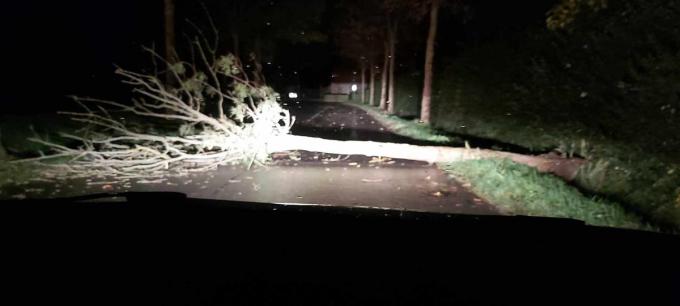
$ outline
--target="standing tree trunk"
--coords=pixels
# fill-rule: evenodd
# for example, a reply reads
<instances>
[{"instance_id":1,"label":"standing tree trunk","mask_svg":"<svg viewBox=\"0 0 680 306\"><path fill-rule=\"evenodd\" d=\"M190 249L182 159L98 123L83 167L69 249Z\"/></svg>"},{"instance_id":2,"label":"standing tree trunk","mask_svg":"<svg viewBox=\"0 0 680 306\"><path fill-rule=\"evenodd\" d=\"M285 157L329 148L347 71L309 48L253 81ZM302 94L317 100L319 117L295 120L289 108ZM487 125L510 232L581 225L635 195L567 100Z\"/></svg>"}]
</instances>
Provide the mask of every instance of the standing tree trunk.
<instances>
[{"instance_id":1,"label":"standing tree trunk","mask_svg":"<svg viewBox=\"0 0 680 306\"><path fill-rule=\"evenodd\" d=\"M370 67L369 69L370 73L369 86L369 105L374 106L375 106L375 77L376 73L375 68L376 70L375 65L372 55L369 59L369 63Z\"/></svg>"},{"instance_id":2,"label":"standing tree trunk","mask_svg":"<svg viewBox=\"0 0 680 306\"><path fill-rule=\"evenodd\" d=\"M389 82L388 105L388 114L395 114L395 104L396 100L395 91L395 66L396 50L397 28L398 24L396 22L390 25L389 40L390 63L389 66Z\"/></svg>"},{"instance_id":3,"label":"standing tree trunk","mask_svg":"<svg viewBox=\"0 0 680 306\"><path fill-rule=\"evenodd\" d=\"M2 136L0 131L0 161L4 161L8 159L9 157L6 150L4 148L2 144Z\"/></svg>"},{"instance_id":4,"label":"standing tree trunk","mask_svg":"<svg viewBox=\"0 0 680 306\"><path fill-rule=\"evenodd\" d=\"M366 76L365 78L367 68L365 60L362 57L361 62L361 88L360 86L361 94L361 103L363 104L367 102L366 97Z\"/></svg>"},{"instance_id":5,"label":"standing tree trunk","mask_svg":"<svg viewBox=\"0 0 680 306\"><path fill-rule=\"evenodd\" d=\"M240 39L238 23L238 18L242 16L240 16L240 10L241 6L239 6L237 0L231 0L231 8L229 13L229 17L228 17L230 21L229 25L232 42L232 46L233 50L232 51L236 58L240 58Z\"/></svg>"},{"instance_id":6,"label":"standing tree trunk","mask_svg":"<svg viewBox=\"0 0 680 306\"><path fill-rule=\"evenodd\" d=\"M253 82L258 86L262 86L267 83L263 72L262 59L262 53L261 40L259 36L255 38L253 51L251 51L249 56L252 64L254 68L253 73Z\"/></svg>"},{"instance_id":7,"label":"standing tree trunk","mask_svg":"<svg viewBox=\"0 0 680 306\"><path fill-rule=\"evenodd\" d=\"M438 21L439 0L433 0L431 5L429 31L427 40L424 73L424 81L421 105L421 109L420 120L425 123L429 124L431 121L431 100L432 92L433 70L433 65Z\"/></svg>"},{"instance_id":8,"label":"standing tree trunk","mask_svg":"<svg viewBox=\"0 0 680 306\"><path fill-rule=\"evenodd\" d=\"M389 49L389 43L386 38L384 45L385 50L384 53L384 57L382 73L381 78L381 92L380 105L379 105L382 110L386 110L387 102L387 91L388 81L389 59L390 54Z\"/></svg>"},{"instance_id":9,"label":"standing tree trunk","mask_svg":"<svg viewBox=\"0 0 680 306\"><path fill-rule=\"evenodd\" d=\"M253 83L257 86L262 86L267 83L266 82L263 72L263 68L260 59L256 53L256 52L252 51L249 55L249 60L252 66L253 66L252 71L252 79Z\"/></svg>"},{"instance_id":10,"label":"standing tree trunk","mask_svg":"<svg viewBox=\"0 0 680 306\"><path fill-rule=\"evenodd\" d=\"M164 44L165 58L168 63L172 64L176 62L175 49L175 7L174 0L164 0ZM170 82L171 78L171 74L169 71L166 75L166 82Z\"/></svg>"},{"instance_id":11,"label":"standing tree trunk","mask_svg":"<svg viewBox=\"0 0 680 306\"><path fill-rule=\"evenodd\" d=\"M231 34L232 38L232 45L233 50L232 51L236 58L240 58L240 41L238 33L235 31L234 30Z\"/></svg>"}]
</instances>

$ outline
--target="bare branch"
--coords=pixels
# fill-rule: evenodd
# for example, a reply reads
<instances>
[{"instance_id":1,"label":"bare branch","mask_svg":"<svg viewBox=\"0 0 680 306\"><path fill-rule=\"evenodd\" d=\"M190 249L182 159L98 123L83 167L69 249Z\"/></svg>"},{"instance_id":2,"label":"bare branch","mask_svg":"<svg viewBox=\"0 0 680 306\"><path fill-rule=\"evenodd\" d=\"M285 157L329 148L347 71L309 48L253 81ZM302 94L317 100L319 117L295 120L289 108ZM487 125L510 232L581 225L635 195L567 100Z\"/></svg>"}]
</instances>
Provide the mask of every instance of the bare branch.
<instances>
[{"instance_id":1,"label":"bare branch","mask_svg":"<svg viewBox=\"0 0 680 306\"><path fill-rule=\"evenodd\" d=\"M251 165L264 163L268 156L267 145L276 137L288 134L294 121L287 110L282 109L276 101L276 96L271 89L257 86L251 82L239 59L235 58L227 65L216 58L217 38L213 46L209 44L198 28L203 40L197 38L192 41L192 62L169 62L152 48L142 48L150 54L155 67L152 75L117 68L115 73L121 76L123 83L131 86L135 97L127 103L116 101L86 97L72 97L84 110L80 112L59 112L89 127L85 132L59 134L61 138L77 142L77 146L69 146L37 136L30 140L50 148L50 154L18 161L40 163L49 161L47 175L54 177L65 175L70 177L109 176L123 179L156 177L170 175L180 175L240 162ZM163 83L158 77L157 61L166 65L175 85ZM216 104L218 112L216 116L201 111L201 104L205 101ZM225 115L225 102L231 107L230 118ZM130 114L129 120L116 114L121 113ZM184 70L187 66L191 70L191 76ZM155 120L164 120L162 124L154 124ZM215 32L214 23L209 20ZM196 60L201 61L200 66L196 64Z\"/></svg>"}]
</instances>

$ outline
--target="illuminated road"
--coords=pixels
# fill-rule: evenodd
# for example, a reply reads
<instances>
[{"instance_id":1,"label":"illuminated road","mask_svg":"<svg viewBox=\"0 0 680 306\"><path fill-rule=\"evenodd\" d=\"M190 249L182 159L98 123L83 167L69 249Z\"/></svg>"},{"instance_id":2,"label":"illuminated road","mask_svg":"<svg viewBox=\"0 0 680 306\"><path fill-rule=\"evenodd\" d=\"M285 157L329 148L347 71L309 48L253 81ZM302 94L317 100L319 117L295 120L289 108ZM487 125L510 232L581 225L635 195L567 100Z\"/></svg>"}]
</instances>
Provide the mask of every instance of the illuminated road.
<instances>
[{"instance_id":1,"label":"illuminated road","mask_svg":"<svg viewBox=\"0 0 680 306\"><path fill-rule=\"evenodd\" d=\"M478 214L498 214L494 208L468 191L458 182L450 178L435 166L422 162L373 158L362 156L342 156L310 152L295 152L275 155L273 164L268 167L249 170L239 166L221 168L215 171L155 181L108 182L95 179L67 181L58 184L34 183L3 191L2 197L61 197L106 192L129 191L165 191L182 192L193 198L202 198L303 205L334 205L414 210L421 211ZM304 102L288 106L297 119L293 134L344 140L365 140L414 143L409 139L390 133L363 110L343 104L315 102Z\"/></svg>"}]
</instances>

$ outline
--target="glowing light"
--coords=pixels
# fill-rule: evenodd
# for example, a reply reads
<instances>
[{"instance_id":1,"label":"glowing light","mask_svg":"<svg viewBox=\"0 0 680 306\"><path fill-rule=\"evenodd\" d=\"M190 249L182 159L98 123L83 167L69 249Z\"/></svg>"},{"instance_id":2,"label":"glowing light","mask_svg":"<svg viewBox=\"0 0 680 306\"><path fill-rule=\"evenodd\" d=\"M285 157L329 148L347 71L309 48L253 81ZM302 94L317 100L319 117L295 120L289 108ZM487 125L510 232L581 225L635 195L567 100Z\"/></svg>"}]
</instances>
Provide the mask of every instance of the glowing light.
<instances>
[{"instance_id":1,"label":"glowing light","mask_svg":"<svg viewBox=\"0 0 680 306\"><path fill-rule=\"evenodd\" d=\"M292 99L296 99L298 98L298 94L294 92L289 92L288 95L289 98Z\"/></svg>"},{"instance_id":2,"label":"glowing light","mask_svg":"<svg viewBox=\"0 0 680 306\"><path fill-rule=\"evenodd\" d=\"M352 92L356 92L358 90L358 86L355 84L354 83L351 87Z\"/></svg>"}]
</instances>

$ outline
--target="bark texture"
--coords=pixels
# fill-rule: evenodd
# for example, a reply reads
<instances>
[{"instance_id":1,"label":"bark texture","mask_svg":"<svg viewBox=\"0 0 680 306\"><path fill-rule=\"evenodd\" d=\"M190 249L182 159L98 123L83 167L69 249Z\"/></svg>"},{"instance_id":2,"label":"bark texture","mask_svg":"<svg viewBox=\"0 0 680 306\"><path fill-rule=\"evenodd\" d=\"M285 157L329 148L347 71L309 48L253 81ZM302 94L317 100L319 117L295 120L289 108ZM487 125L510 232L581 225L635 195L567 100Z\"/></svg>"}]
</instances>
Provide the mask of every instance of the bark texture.
<instances>
[{"instance_id":1,"label":"bark texture","mask_svg":"<svg viewBox=\"0 0 680 306\"><path fill-rule=\"evenodd\" d=\"M366 71L367 69L365 60L361 59L361 84L360 88L361 92L361 103L365 103L367 102L366 97Z\"/></svg>"},{"instance_id":2,"label":"bark texture","mask_svg":"<svg viewBox=\"0 0 680 306\"><path fill-rule=\"evenodd\" d=\"M387 104L387 97L388 77L389 65L390 61L389 60L390 52L389 41L385 40L384 46L385 52L384 50L383 68L381 72L381 92L380 105L379 105L382 110L386 110Z\"/></svg>"},{"instance_id":3,"label":"bark texture","mask_svg":"<svg viewBox=\"0 0 680 306\"><path fill-rule=\"evenodd\" d=\"M425 123L431 123L431 100L432 92L433 66L438 22L439 0L433 0L431 5L430 16L429 31L427 40L424 73L424 79L423 92L421 102L421 109L420 120Z\"/></svg>"},{"instance_id":4,"label":"bark texture","mask_svg":"<svg viewBox=\"0 0 680 306\"><path fill-rule=\"evenodd\" d=\"M175 62L175 51L174 53L176 36L175 31L175 7L174 0L164 0L164 38L165 58L168 62L173 63Z\"/></svg>"},{"instance_id":5,"label":"bark texture","mask_svg":"<svg viewBox=\"0 0 680 306\"><path fill-rule=\"evenodd\" d=\"M169 66L177 62L175 51L176 38L175 29L175 5L174 0L164 0L164 50L165 52L164 57ZM166 83L171 83L174 79L171 72L169 70L165 75L165 79Z\"/></svg>"},{"instance_id":6,"label":"bark texture","mask_svg":"<svg viewBox=\"0 0 680 306\"><path fill-rule=\"evenodd\" d=\"M371 58L369 63L370 67L369 72L370 70L369 87L369 105L374 106L375 106L375 81L376 73L375 64L372 58Z\"/></svg>"},{"instance_id":7,"label":"bark texture","mask_svg":"<svg viewBox=\"0 0 680 306\"><path fill-rule=\"evenodd\" d=\"M390 60L389 69L389 81L388 104L388 108L387 110L389 114L395 114L395 105L396 101L395 90L395 70L396 48L397 32L397 28L398 24L395 22L390 26L389 41Z\"/></svg>"}]
</instances>

